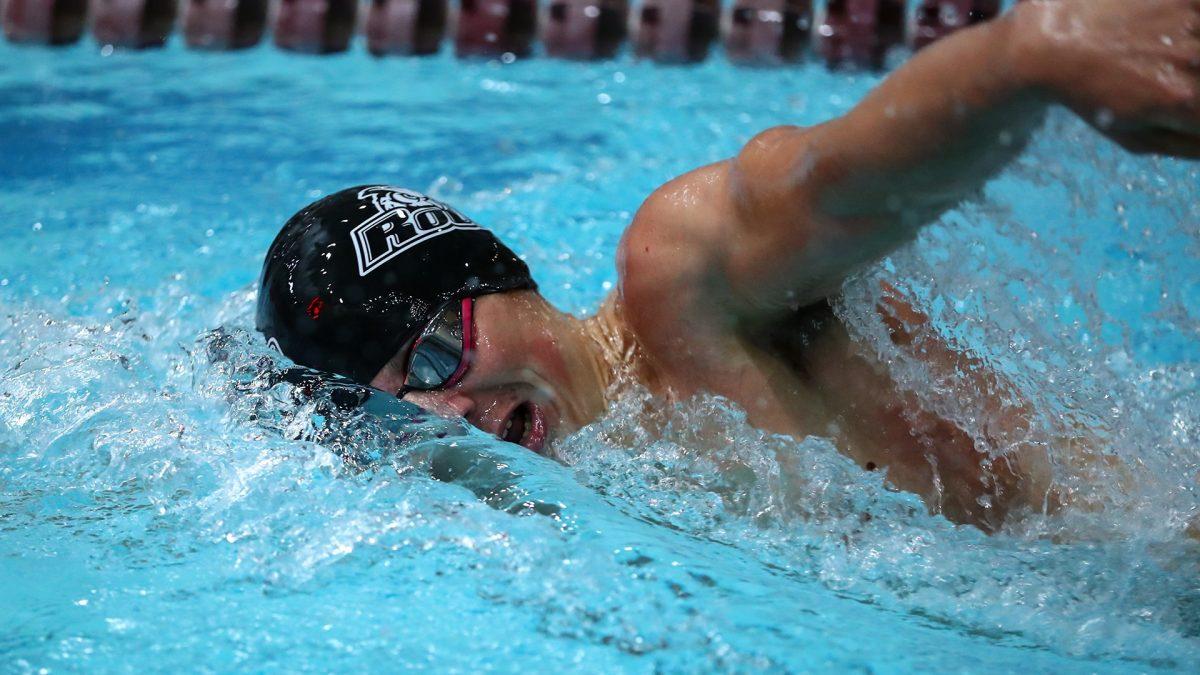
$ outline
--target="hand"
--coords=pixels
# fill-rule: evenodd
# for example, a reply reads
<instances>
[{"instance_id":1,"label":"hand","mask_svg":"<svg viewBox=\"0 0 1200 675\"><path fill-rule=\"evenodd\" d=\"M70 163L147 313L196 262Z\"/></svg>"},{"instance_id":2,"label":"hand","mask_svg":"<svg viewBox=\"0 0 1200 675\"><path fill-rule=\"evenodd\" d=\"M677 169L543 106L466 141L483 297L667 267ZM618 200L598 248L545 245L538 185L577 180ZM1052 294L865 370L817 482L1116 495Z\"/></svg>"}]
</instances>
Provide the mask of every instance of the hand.
<instances>
[{"instance_id":1,"label":"hand","mask_svg":"<svg viewBox=\"0 0 1200 675\"><path fill-rule=\"evenodd\" d=\"M1052 96L1130 152L1200 158L1200 0L1035 0L1019 4L1013 11L1015 57L1032 82L1045 88Z\"/></svg>"}]
</instances>

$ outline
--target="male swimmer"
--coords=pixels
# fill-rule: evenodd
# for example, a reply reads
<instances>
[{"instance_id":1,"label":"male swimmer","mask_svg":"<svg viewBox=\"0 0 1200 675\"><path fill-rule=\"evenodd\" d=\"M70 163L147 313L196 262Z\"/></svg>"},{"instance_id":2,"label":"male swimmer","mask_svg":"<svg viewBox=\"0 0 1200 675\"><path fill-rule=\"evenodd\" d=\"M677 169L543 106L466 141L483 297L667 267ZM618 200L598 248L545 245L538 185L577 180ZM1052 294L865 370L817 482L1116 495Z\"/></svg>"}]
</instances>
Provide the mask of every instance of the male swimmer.
<instances>
[{"instance_id":1,"label":"male swimmer","mask_svg":"<svg viewBox=\"0 0 1200 675\"><path fill-rule=\"evenodd\" d=\"M1200 0L1032 0L988 23L955 34L915 55L845 116L808 128L781 126L761 132L731 159L696 169L661 186L645 201L622 238L618 253L619 285L594 316L582 320L557 311L540 295L526 265L491 233L449 206L410 190L385 186L354 187L323 198L291 217L270 248L263 271L256 324L272 345L299 364L343 375L439 412L458 415L488 433L545 454L551 442L599 417L618 382L639 382L667 401L706 392L732 399L760 428L795 436L832 435L842 451L866 469L885 471L891 485L920 494L934 512L993 531L1011 511L1054 508L1044 455L1016 444L1004 461L992 462L967 433L900 390L873 358L852 341L828 304L848 275L890 252L973 193L1020 151L1051 105L1063 104L1130 152L1200 158ZM936 365L961 369L967 358L910 330L924 318L890 289L879 309L897 341L923 340L920 350ZM1019 436L1022 414L1005 412Z\"/></svg>"}]
</instances>

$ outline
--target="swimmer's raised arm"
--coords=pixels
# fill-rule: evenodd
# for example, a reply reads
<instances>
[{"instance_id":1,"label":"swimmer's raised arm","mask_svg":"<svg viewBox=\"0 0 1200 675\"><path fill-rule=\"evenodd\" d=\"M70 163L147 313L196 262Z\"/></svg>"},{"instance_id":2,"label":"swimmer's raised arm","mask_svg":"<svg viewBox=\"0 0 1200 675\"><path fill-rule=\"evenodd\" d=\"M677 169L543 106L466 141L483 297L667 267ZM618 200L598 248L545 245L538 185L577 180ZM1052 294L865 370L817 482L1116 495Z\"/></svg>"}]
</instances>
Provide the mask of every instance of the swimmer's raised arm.
<instances>
[{"instance_id":1,"label":"swimmer's raised arm","mask_svg":"<svg viewBox=\"0 0 1200 675\"><path fill-rule=\"evenodd\" d=\"M642 209L622 248L623 265L632 283L670 278L684 256L701 259L690 278L693 287L706 286L707 302L725 296L734 314L764 313L814 302L836 292L847 273L882 256L974 192L1021 149L1051 103L1063 103L1129 150L1200 158L1200 38L1200 0L1037 0L1023 3L997 20L957 33L916 54L845 116L811 128L777 127L756 136L734 159L697 170L665 185ZM676 253L663 258L652 253L672 245Z\"/></svg>"}]
</instances>

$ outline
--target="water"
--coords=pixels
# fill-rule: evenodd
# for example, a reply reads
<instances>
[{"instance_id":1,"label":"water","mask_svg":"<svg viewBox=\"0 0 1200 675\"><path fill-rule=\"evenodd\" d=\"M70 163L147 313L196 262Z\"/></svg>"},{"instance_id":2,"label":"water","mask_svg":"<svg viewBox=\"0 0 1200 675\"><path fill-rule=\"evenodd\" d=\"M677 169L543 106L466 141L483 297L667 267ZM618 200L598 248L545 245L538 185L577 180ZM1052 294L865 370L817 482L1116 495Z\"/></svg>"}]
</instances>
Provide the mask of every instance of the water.
<instances>
[{"instance_id":1,"label":"water","mask_svg":"<svg viewBox=\"0 0 1200 675\"><path fill-rule=\"evenodd\" d=\"M877 80L808 66L786 71L736 69L718 59L696 68L666 68L624 60L596 65L532 61L513 64L283 55L267 47L236 55L165 52L103 55L87 44L59 51L0 46L0 664L4 670L357 669L431 665L456 669L669 670L871 670L1194 671L1200 664L1200 548L1186 532L1198 510L1200 325L1196 170L1190 164L1127 157L1065 115L1055 115L1024 158L975 201L848 285L838 309L858 339L881 354L900 383L981 438L988 427L969 377L932 371L885 339L873 307L878 278L889 279L914 296L942 334L1006 376L1012 396L1032 402L1029 439L1041 444L1081 427L1097 440L1090 465L1059 461L1055 479L1076 489L1087 507L1016 521L995 537L927 515L916 497L892 491L839 456L828 439L771 437L748 427L736 407L705 398L642 414L653 403L632 391L599 421L561 444L562 465L379 398L377 418L340 419L322 399L295 408L287 385L272 385L274 358L250 331L253 289L263 252L284 219L307 201L347 185L380 181L426 189L494 228L528 260L547 297L569 312L592 310L616 280L612 256L621 231L650 190L681 171L731 155L755 132L778 123L811 124L847 110ZM717 454L697 453L702 433L724 439Z\"/></svg>"}]
</instances>

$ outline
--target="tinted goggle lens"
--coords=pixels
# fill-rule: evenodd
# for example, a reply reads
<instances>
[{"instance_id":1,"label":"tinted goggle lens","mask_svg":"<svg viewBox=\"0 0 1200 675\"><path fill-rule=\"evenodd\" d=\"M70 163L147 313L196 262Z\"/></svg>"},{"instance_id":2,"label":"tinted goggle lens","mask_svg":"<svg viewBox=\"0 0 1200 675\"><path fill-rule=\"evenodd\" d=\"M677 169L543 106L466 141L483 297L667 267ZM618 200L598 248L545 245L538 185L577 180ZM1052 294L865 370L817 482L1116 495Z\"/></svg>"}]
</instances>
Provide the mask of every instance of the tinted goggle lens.
<instances>
[{"instance_id":1,"label":"tinted goggle lens","mask_svg":"<svg viewBox=\"0 0 1200 675\"><path fill-rule=\"evenodd\" d=\"M465 373L470 341L469 329L464 318L470 315L470 299L460 302L454 302L441 311L427 326L414 343L410 352L403 389L426 391L451 386Z\"/></svg>"}]
</instances>

